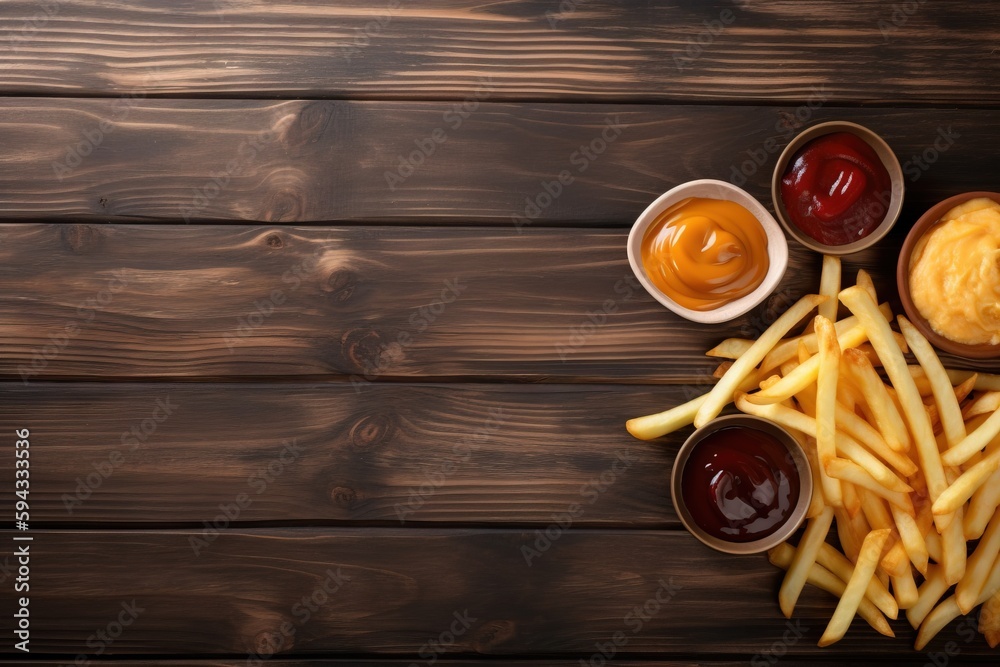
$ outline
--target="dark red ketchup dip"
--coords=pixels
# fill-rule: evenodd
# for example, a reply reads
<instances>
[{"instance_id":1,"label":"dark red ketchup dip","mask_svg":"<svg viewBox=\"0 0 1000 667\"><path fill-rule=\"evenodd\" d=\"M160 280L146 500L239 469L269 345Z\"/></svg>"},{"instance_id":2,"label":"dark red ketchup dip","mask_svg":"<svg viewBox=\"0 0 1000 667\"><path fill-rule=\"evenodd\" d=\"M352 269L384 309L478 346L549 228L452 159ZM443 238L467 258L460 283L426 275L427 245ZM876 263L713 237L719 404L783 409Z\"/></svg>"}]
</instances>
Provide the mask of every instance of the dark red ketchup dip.
<instances>
[{"instance_id":1,"label":"dark red ketchup dip","mask_svg":"<svg viewBox=\"0 0 1000 667\"><path fill-rule=\"evenodd\" d=\"M891 181L889 173L874 149L860 137L848 132L835 132L810 140L790 160L781 181L781 197L789 220L805 234L822 244L832 246L843 245L857 241L869 235L885 218L891 199Z\"/></svg>"},{"instance_id":2,"label":"dark red ketchup dip","mask_svg":"<svg viewBox=\"0 0 1000 667\"><path fill-rule=\"evenodd\" d=\"M731 542L749 542L771 535L788 520L799 499L800 489L797 467L787 448L773 436L752 428L733 426L710 433L694 447L684 467L681 486L685 505L694 521L711 536Z\"/></svg>"}]
</instances>

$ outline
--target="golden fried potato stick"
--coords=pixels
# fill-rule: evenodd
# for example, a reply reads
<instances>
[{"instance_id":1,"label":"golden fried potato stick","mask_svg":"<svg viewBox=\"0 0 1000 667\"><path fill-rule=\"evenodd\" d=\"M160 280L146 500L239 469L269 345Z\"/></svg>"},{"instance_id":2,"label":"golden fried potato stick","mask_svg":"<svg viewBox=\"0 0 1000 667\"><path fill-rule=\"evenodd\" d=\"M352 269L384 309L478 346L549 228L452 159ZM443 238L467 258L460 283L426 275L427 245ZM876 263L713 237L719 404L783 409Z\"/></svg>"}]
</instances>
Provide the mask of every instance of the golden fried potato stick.
<instances>
[{"instance_id":1,"label":"golden fried potato stick","mask_svg":"<svg viewBox=\"0 0 1000 667\"><path fill-rule=\"evenodd\" d=\"M711 357L733 360L737 359L749 349L753 344L752 340L737 338L730 338L724 340L718 345L707 351L705 355Z\"/></svg>"},{"instance_id":2,"label":"golden fried potato stick","mask_svg":"<svg viewBox=\"0 0 1000 667\"><path fill-rule=\"evenodd\" d=\"M744 355L739 358L709 393L707 398L697 410L693 423L699 428L718 416L747 377L753 373L756 367L766 355L788 331L818 305L828 299L819 295L805 295L772 323Z\"/></svg>"},{"instance_id":3,"label":"golden fried potato stick","mask_svg":"<svg viewBox=\"0 0 1000 667\"><path fill-rule=\"evenodd\" d=\"M939 565L930 565L924 581L918 589L918 600L906 610L906 618L915 630L919 627L928 614L941 599L949 587L944 577L943 570Z\"/></svg>"},{"instance_id":4,"label":"golden fried potato stick","mask_svg":"<svg viewBox=\"0 0 1000 667\"><path fill-rule=\"evenodd\" d=\"M917 586L913 577L911 568L908 565L904 574L899 576L891 576L892 585L896 600L900 609L906 610L913 606L919 599Z\"/></svg>"},{"instance_id":5,"label":"golden fried potato stick","mask_svg":"<svg viewBox=\"0 0 1000 667\"><path fill-rule=\"evenodd\" d=\"M962 579L958 582L955 593L955 600L960 610L964 613L969 613L982 592L992 568L1000 555L1000 513L996 513L990 522L983 536L972 555L968 557L966 572Z\"/></svg>"},{"instance_id":6,"label":"golden fried potato stick","mask_svg":"<svg viewBox=\"0 0 1000 667\"><path fill-rule=\"evenodd\" d=\"M809 521L797 548L780 587L778 598L780 607L786 618L791 618L795 604L807 580L810 569L816 561L817 555L829 532L833 519L833 511L832 507L826 507L819 516Z\"/></svg>"},{"instance_id":7,"label":"golden fried potato stick","mask_svg":"<svg viewBox=\"0 0 1000 667\"><path fill-rule=\"evenodd\" d=\"M831 321L836 321L839 303L837 299L840 291L841 281L841 260L838 256L823 255L819 294L828 297L828 301L820 305L818 311L819 316L824 317Z\"/></svg>"},{"instance_id":8,"label":"golden fried potato stick","mask_svg":"<svg viewBox=\"0 0 1000 667\"><path fill-rule=\"evenodd\" d=\"M846 588L845 583L829 571L815 563L809 570L808 582L817 587L838 597L842 597ZM891 637L895 636L890 626L877 607L870 600L864 599L858 605L857 613L877 631L885 636ZM785 569L790 564L794 551L793 547L783 542L768 552L769 561L778 568Z\"/></svg>"},{"instance_id":9,"label":"golden fried potato stick","mask_svg":"<svg viewBox=\"0 0 1000 667\"><path fill-rule=\"evenodd\" d=\"M937 406L940 420L949 446L953 447L966 438L965 425L954 389L936 352L924 336L901 314L897 319L900 329L912 352L924 370Z\"/></svg>"},{"instance_id":10,"label":"golden fried potato stick","mask_svg":"<svg viewBox=\"0 0 1000 667\"><path fill-rule=\"evenodd\" d=\"M993 473L1000 469L1000 448L984 457L976 464L966 470L933 501L932 510L936 517L940 515L949 514L961 509L965 502L990 478Z\"/></svg>"},{"instance_id":11,"label":"golden fried potato stick","mask_svg":"<svg viewBox=\"0 0 1000 667\"><path fill-rule=\"evenodd\" d=\"M992 440L1000 435L1000 409L991 415L986 421L971 433L970 433L960 442L951 446L941 457L943 464L951 466L958 466L968 461L973 455L982 451Z\"/></svg>"},{"instance_id":12,"label":"golden fried potato stick","mask_svg":"<svg viewBox=\"0 0 1000 667\"><path fill-rule=\"evenodd\" d=\"M840 299L860 320L870 341L875 348L899 397L902 409L907 419L931 498L935 500L944 492L948 485L945 478L943 466L931 424L899 346L893 341L889 324L881 317L876 304L864 290L853 286L841 292ZM951 514L936 514L935 521L939 530L943 530L955 517Z\"/></svg>"},{"instance_id":13,"label":"golden fried potato stick","mask_svg":"<svg viewBox=\"0 0 1000 667\"><path fill-rule=\"evenodd\" d=\"M884 547L891 531L888 529L872 530L864 539L856 565L830 621L818 643L820 647L827 646L838 641L844 636L860 606L869 583L873 577Z\"/></svg>"},{"instance_id":14,"label":"golden fried potato stick","mask_svg":"<svg viewBox=\"0 0 1000 667\"><path fill-rule=\"evenodd\" d=\"M835 507L843 504L842 491L839 481L829 476L825 471L826 465L837 456L837 445L835 416L836 408L836 392L841 352L833 324L827 317L817 316L814 320L814 329L817 335L819 347L819 367L816 394L816 431L817 453L821 468L821 480L823 484L823 493L827 503Z\"/></svg>"}]
</instances>

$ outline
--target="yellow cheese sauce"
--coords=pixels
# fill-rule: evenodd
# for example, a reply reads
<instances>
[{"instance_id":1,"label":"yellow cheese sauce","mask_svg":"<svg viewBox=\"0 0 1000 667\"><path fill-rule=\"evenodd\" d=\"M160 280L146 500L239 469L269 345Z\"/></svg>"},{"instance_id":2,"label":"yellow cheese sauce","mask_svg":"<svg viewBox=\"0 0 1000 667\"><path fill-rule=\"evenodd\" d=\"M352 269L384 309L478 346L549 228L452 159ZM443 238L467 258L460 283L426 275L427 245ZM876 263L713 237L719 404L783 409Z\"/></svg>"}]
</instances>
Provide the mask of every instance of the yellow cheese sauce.
<instances>
[{"instance_id":1,"label":"yellow cheese sauce","mask_svg":"<svg viewBox=\"0 0 1000 667\"><path fill-rule=\"evenodd\" d=\"M761 284L769 268L766 232L751 211L734 202L704 198L689 198L676 204L662 213L648 229L641 246L642 263L649 279L663 292L681 306L698 311L711 310L749 294Z\"/></svg>"},{"instance_id":2,"label":"yellow cheese sauce","mask_svg":"<svg viewBox=\"0 0 1000 667\"><path fill-rule=\"evenodd\" d=\"M910 260L909 285L913 303L935 332L953 341L966 344L1000 344L1000 205L989 199L981 198L968 201L948 211L917 243Z\"/></svg>"}]
</instances>

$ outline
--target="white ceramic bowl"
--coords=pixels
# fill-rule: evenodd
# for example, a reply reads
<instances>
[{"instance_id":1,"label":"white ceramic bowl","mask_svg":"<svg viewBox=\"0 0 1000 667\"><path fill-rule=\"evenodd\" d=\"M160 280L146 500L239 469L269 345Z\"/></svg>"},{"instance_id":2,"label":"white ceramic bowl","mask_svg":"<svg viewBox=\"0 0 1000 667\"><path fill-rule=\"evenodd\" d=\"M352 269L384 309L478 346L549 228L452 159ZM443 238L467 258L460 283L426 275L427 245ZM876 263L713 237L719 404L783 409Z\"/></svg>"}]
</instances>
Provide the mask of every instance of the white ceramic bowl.
<instances>
[{"instance_id":1,"label":"white ceramic bowl","mask_svg":"<svg viewBox=\"0 0 1000 667\"><path fill-rule=\"evenodd\" d=\"M627 245L628 259L634 273L647 292L670 310L691 321L709 324L725 322L737 318L759 304L774 291L786 271L788 260L788 247L784 233L778 223L759 202L743 190L727 182L709 179L701 179L678 185L653 201L638 218L631 229ZM745 296L708 311L695 311L680 305L657 288L646 275L641 258L641 244L648 229L663 211L680 201L694 197L731 201L744 207L754 215L766 233L769 268L761 284L752 292Z\"/></svg>"}]
</instances>

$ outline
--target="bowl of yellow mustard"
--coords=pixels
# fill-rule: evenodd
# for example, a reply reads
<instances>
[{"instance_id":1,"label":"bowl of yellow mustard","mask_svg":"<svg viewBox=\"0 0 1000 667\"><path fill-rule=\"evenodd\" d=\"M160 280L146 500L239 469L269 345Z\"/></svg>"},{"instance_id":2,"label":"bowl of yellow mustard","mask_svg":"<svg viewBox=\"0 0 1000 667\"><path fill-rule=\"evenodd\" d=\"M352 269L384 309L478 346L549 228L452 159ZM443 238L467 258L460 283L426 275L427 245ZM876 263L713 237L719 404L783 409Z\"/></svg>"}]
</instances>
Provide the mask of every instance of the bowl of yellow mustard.
<instances>
[{"instance_id":1,"label":"bowl of yellow mustard","mask_svg":"<svg viewBox=\"0 0 1000 667\"><path fill-rule=\"evenodd\" d=\"M786 239L779 225L762 204L740 188L722 181L703 179L681 184L660 196L646 208L633 225L627 243L628 260L639 282L660 303L685 318L699 323L719 323L734 319L759 304L774 291L788 266L788 250Z\"/></svg>"},{"instance_id":2,"label":"bowl of yellow mustard","mask_svg":"<svg viewBox=\"0 0 1000 667\"><path fill-rule=\"evenodd\" d=\"M980 191L955 196L941 202L930 209L914 224L903 245L897 264L897 281L903 306L910 319L935 346L944 351L961 357L980 359L1000 357L1000 193Z\"/></svg>"}]
</instances>

